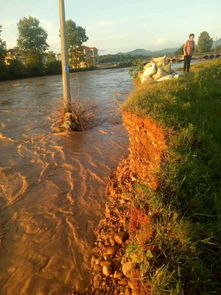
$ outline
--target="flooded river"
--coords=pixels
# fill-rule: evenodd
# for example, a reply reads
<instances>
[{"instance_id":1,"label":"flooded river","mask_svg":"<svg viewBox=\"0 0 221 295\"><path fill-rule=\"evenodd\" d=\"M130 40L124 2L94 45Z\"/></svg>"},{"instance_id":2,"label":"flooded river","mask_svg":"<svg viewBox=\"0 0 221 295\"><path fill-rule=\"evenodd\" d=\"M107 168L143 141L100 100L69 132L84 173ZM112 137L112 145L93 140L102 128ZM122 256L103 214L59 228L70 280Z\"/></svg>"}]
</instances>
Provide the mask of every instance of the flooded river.
<instances>
[{"instance_id":1,"label":"flooded river","mask_svg":"<svg viewBox=\"0 0 221 295\"><path fill-rule=\"evenodd\" d=\"M62 103L62 88L60 75L4 82L0 82L0 295L63 295L72 294L73 290L83 290L88 286L90 257L94 239L93 230L104 213L105 193L105 186L110 172L127 153L128 138L126 132L122 126L118 102L124 100L133 87L128 74L128 69L118 69L114 70L104 70L71 74L72 96L76 99L96 104L97 123L95 127L87 131L69 134L52 132L51 127L59 114Z\"/></svg>"}]
</instances>

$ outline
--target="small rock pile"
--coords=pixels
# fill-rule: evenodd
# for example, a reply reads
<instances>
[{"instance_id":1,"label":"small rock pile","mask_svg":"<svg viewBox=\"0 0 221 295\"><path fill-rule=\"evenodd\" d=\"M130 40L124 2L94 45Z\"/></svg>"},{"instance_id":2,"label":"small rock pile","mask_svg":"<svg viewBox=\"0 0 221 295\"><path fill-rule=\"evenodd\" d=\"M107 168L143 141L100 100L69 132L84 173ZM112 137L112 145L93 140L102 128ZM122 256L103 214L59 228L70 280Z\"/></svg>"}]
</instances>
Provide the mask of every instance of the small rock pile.
<instances>
[{"instance_id":1,"label":"small rock pile","mask_svg":"<svg viewBox=\"0 0 221 295\"><path fill-rule=\"evenodd\" d=\"M131 243L129 233L129 221L131 217L131 200L130 193L133 189L135 178L132 174L129 168L129 160L125 159L112 174L109 182L108 191L110 198L105 210L105 218L101 220L95 232L97 240L96 240L91 261L92 276L91 285L86 295L131 295L146 294L148 293L137 292L138 288L139 274L135 268L133 262L125 255L128 244Z\"/></svg>"},{"instance_id":2,"label":"small rock pile","mask_svg":"<svg viewBox=\"0 0 221 295\"><path fill-rule=\"evenodd\" d=\"M95 232L97 239L95 243L94 254L91 259L92 277L91 285L88 294L93 295L109 294L114 295L128 295L132 294L128 284L129 264L123 262L122 259L128 244L129 233L128 235L127 221L129 217L127 206L129 199L125 194L125 198L117 198L120 189L117 185L116 172L113 172L109 183L108 191L111 196L105 210L105 218L101 220ZM130 179L123 173L126 182L130 183ZM124 173L128 169L124 166Z\"/></svg>"}]
</instances>

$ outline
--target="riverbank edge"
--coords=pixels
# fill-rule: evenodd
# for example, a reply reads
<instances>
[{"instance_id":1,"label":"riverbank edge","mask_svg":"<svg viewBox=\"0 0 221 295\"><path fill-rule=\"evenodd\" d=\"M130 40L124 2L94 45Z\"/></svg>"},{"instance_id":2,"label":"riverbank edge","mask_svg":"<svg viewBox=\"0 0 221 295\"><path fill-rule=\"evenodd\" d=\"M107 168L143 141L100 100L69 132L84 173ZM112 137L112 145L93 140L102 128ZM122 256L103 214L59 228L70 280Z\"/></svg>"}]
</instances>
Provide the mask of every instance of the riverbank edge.
<instances>
[{"instance_id":1,"label":"riverbank edge","mask_svg":"<svg viewBox=\"0 0 221 295\"><path fill-rule=\"evenodd\" d=\"M140 240L141 244L147 240L151 240L154 233L152 220L153 216L148 204L143 203L141 195L143 195L142 189L148 187L155 190L158 185L156 170L159 169L163 154L166 149L166 141L164 133L159 124L147 118L137 116L131 113L126 112L122 112L123 118L123 123L129 134L129 152L128 157L120 162L116 170L112 172L107 186L108 202L106 203L105 216L100 222L95 231L96 241L93 256L91 261L92 275L91 285L87 294L149 294L150 287L142 283L139 271L133 266L135 265L130 256L135 249L131 249L131 253L126 253L128 248L133 245L136 234L141 235ZM154 252L154 245L149 245L145 250L149 253ZM136 188L136 194L140 194L140 201L135 198L135 186ZM138 259L135 253L134 260Z\"/></svg>"},{"instance_id":2,"label":"riverbank edge","mask_svg":"<svg viewBox=\"0 0 221 295\"><path fill-rule=\"evenodd\" d=\"M131 67L128 65L124 65L126 66L115 66L99 67L95 66L90 68L70 69L70 73L88 72L95 71L105 70L109 70L120 69L127 68ZM59 73L47 74L35 75L25 76L14 78L9 78L0 80L0 82L13 81L25 79L38 78L42 77L55 76L61 76L62 74L61 72L57 72Z\"/></svg>"},{"instance_id":3,"label":"riverbank edge","mask_svg":"<svg viewBox=\"0 0 221 295\"><path fill-rule=\"evenodd\" d=\"M220 117L217 111L221 106L220 88L221 68L221 61L216 61L194 66L191 74L178 81L163 82L162 86L154 84L146 84L133 92L123 106L123 122L129 134L130 145L128 158L122 161L112 174L107 189L109 199L106 206L105 215L96 230L97 239L92 260L92 284L88 294L158 294L209 294L220 289L219 277L221 273L220 248L220 193L218 189L221 178L219 173L221 151L220 140L217 130L220 125Z\"/></svg>"}]
</instances>

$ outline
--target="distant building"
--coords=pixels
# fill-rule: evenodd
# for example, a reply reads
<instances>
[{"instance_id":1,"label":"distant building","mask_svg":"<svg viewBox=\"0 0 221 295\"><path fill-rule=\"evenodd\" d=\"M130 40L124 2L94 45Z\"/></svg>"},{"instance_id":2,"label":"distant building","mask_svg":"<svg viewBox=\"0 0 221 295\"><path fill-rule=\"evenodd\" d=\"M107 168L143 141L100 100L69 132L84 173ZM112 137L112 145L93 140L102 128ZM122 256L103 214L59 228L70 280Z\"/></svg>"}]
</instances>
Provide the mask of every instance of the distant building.
<instances>
[{"instance_id":1,"label":"distant building","mask_svg":"<svg viewBox=\"0 0 221 295\"><path fill-rule=\"evenodd\" d=\"M82 46L83 52L85 54L86 58L92 58L94 62L94 64L96 64L98 59L98 49L96 47L92 47Z\"/></svg>"},{"instance_id":2,"label":"distant building","mask_svg":"<svg viewBox=\"0 0 221 295\"><path fill-rule=\"evenodd\" d=\"M81 47L76 48L74 52L69 52L69 62L70 68L86 68L96 66L96 65L98 62L98 49L94 47L81 46ZM59 53L57 54L56 55L56 59L59 61L61 61L61 54Z\"/></svg>"},{"instance_id":3,"label":"distant building","mask_svg":"<svg viewBox=\"0 0 221 295\"><path fill-rule=\"evenodd\" d=\"M9 65L11 60L15 60L16 59L22 62L23 63L25 63L25 55L22 53L23 52L16 47L15 48L7 50L5 58L5 64L8 65ZM49 56L54 56L57 60L61 60L61 54L57 54L57 55L52 51L48 51L43 54L42 53L41 59L43 64L46 64L48 61Z\"/></svg>"},{"instance_id":4,"label":"distant building","mask_svg":"<svg viewBox=\"0 0 221 295\"><path fill-rule=\"evenodd\" d=\"M23 57L21 53L20 53L18 49L14 48L15 49L11 49L7 50L5 58L5 64L8 65L9 65L11 60L13 60L17 59L21 61L23 61Z\"/></svg>"},{"instance_id":5,"label":"distant building","mask_svg":"<svg viewBox=\"0 0 221 295\"><path fill-rule=\"evenodd\" d=\"M85 63L84 61L82 64L83 65L83 63L85 64L86 67L91 66L95 66L97 64L98 60L98 49L96 47L92 47L82 46L83 53L85 56ZM82 66L83 67L85 66Z\"/></svg>"}]
</instances>

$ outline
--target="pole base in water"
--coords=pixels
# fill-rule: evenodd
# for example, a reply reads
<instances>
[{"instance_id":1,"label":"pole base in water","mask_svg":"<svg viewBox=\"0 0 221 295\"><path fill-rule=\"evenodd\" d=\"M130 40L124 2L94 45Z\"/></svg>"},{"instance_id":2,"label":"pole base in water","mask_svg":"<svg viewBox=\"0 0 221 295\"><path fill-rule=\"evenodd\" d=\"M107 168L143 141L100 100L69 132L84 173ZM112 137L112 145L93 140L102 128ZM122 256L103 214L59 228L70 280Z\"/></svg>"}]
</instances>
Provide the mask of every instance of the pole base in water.
<instances>
[{"instance_id":1,"label":"pole base in water","mask_svg":"<svg viewBox=\"0 0 221 295\"><path fill-rule=\"evenodd\" d=\"M66 112L64 115L63 123L62 124L62 128L64 128L66 130L71 131L76 130L76 124L74 123L73 116L71 112Z\"/></svg>"}]
</instances>

